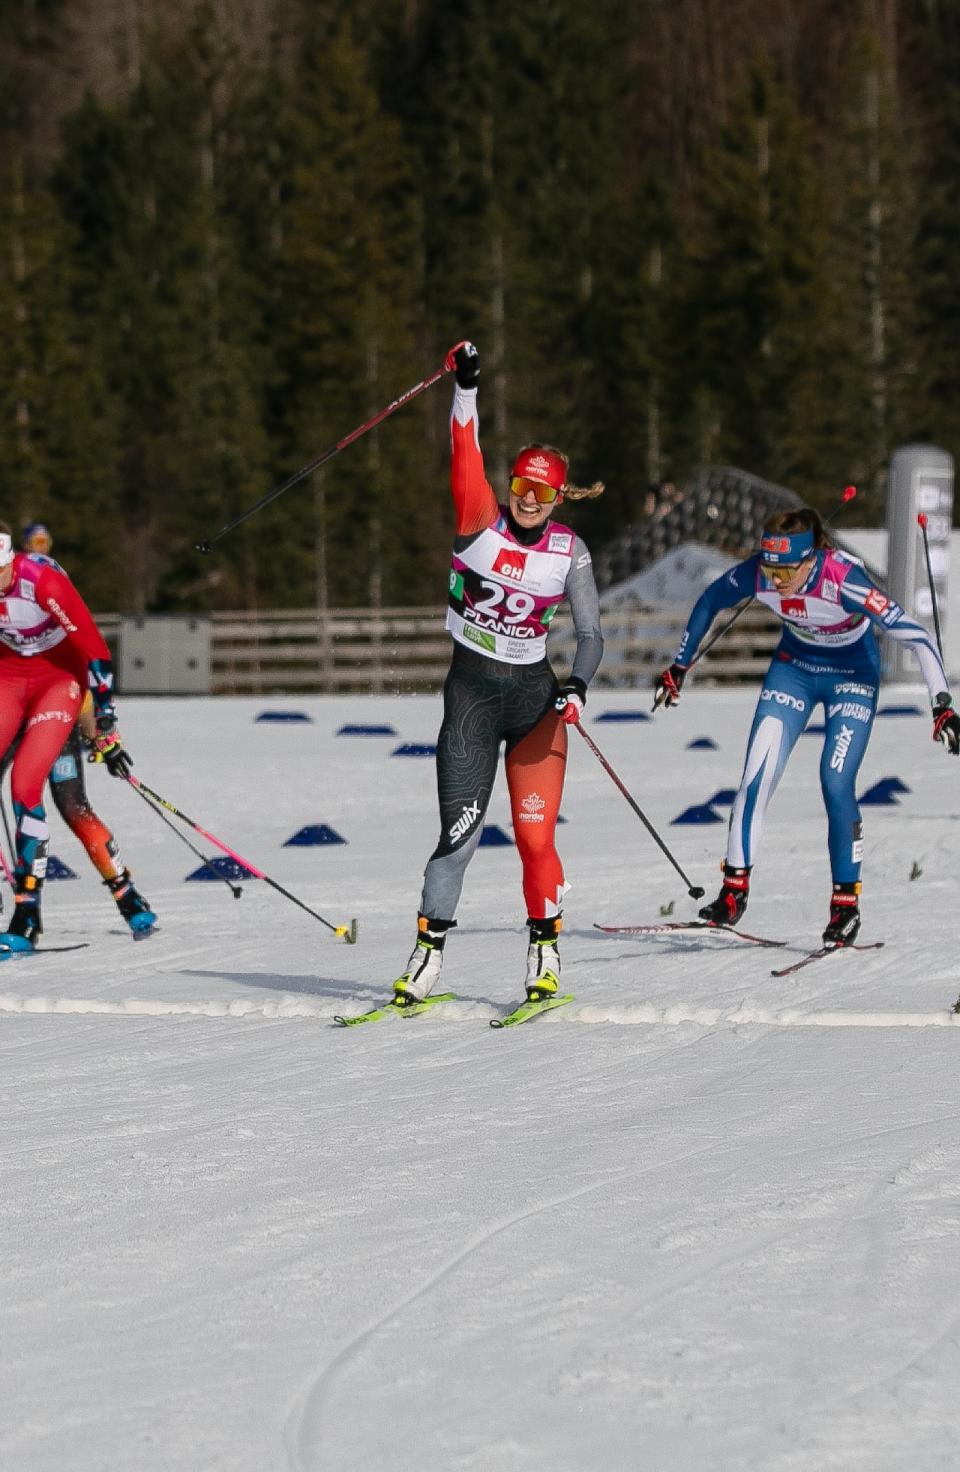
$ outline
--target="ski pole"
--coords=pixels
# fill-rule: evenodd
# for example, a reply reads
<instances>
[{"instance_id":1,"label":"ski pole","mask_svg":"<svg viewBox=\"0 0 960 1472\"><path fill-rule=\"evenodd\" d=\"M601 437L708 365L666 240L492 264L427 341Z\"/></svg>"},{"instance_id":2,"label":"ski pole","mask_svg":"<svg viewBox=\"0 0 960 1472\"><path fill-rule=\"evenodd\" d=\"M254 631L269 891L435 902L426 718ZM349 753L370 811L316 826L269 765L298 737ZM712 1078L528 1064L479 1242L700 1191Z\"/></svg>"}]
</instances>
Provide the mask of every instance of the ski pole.
<instances>
[{"instance_id":1,"label":"ski pole","mask_svg":"<svg viewBox=\"0 0 960 1472\"><path fill-rule=\"evenodd\" d=\"M154 802L140 786L135 786L135 790L148 806L171 830L174 834L203 864L208 865L210 860L193 844L186 837ZM242 892L242 887L234 883L229 877L218 872L218 876L227 886L235 898L240 899Z\"/></svg>"},{"instance_id":2,"label":"ski pole","mask_svg":"<svg viewBox=\"0 0 960 1472\"><path fill-rule=\"evenodd\" d=\"M754 600L750 597L743 601L737 608L730 619L706 641L688 668L692 669L729 630L752 604ZM829 524L857 494L857 488L851 485L845 488L840 500L830 513L823 519L825 524ZM655 698L653 710L658 709L664 697L664 693L660 692Z\"/></svg>"},{"instance_id":3,"label":"ski pole","mask_svg":"<svg viewBox=\"0 0 960 1472\"><path fill-rule=\"evenodd\" d=\"M0 810L2 810L3 825L11 856L15 862L16 848L11 832L5 803L0 799ZM7 861L6 855L0 849L0 862L6 879L12 890L16 891L16 885L14 875Z\"/></svg>"},{"instance_id":4,"label":"ski pole","mask_svg":"<svg viewBox=\"0 0 960 1472\"><path fill-rule=\"evenodd\" d=\"M355 943L357 936L357 922L354 918L346 925L334 925L312 909L259 868L236 852L182 811L129 772L125 778L129 784L186 823L242 866L313 917L347 943Z\"/></svg>"},{"instance_id":5,"label":"ski pole","mask_svg":"<svg viewBox=\"0 0 960 1472\"><path fill-rule=\"evenodd\" d=\"M246 510L231 520L211 537L202 540L196 544L196 551L207 554L221 538L297 484L356 440L441 379L447 368L442 368L401 394L387 406L357 428L346 435L331 447L305 465L284 482L268 492Z\"/></svg>"},{"instance_id":6,"label":"ski pole","mask_svg":"<svg viewBox=\"0 0 960 1472\"><path fill-rule=\"evenodd\" d=\"M704 888L692 885L688 877L653 826L596 744L578 720L576 727L592 752L625 798L628 803L686 885L690 896L695 899L701 898L705 893Z\"/></svg>"},{"instance_id":7,"label":"ski pole","mask_svg":"<svg viewBox=\"0 0 960 1472\"><path fill-rule=\"evenodd\" d=\"M943 661L943 648L937 596L933 577L927 528L928 520L927 514L922 512L916 517L921 530L925 556L926 567L932 602L932 609L936 639L941 661Z\"/></svg>"}]
</instances>

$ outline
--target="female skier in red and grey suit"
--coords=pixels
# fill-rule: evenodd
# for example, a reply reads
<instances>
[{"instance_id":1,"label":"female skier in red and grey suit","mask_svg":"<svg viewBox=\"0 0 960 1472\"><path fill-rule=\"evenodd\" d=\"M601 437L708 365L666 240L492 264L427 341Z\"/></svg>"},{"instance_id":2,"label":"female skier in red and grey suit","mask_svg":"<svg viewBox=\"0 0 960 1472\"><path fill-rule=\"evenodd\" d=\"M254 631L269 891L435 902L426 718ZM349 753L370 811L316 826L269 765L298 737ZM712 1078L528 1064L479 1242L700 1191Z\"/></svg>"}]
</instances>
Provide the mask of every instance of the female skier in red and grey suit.
<instances>
[{"instance_id":1,"label":"female skier in red and grey suit","mask_svg":"<svg viewBox=\"0 0 960 1472\"><path fill-rule=\"evenodd\" d=\"M565 875L555 846L555 830L563 786L567 746L566 723L578 720L603 651L598 600L589 551L573 530L550 520L552 509L564 499L600 495L602 484L583 490L567 485L567 458L549 446L531 445L520 452L512 466L509 505L501 505L487 480L479 444L476 404L480 357L471 343L451 348L445 364L457 377L451 420L452 448L451 483L456 519L446 625L455 642L453 660L444 688L444 718L438 740L437 769L441 822L440 839L425 871L416 947L393 990L401 1003L420 1000L431 991L440 975L446 933L452 927L467 865L478 845L496 773L500 742L506 742L506 770L530 932L526 986L531 997L551 996L559 986L558 936ZM564 599L569 601L577 636L576 652L569 680L560 687L545 654L549 624Z\"/></svg>"},{"instance_id":2,"label":"female skier in red and grey suit","mask_svg":"<svg viewBox=\"0 0 960 1472\"><path fill-rule=\"evenodd\" d=\"M14 551L9 527L0 522L0 753L6 750L18 732L22 733L11 770L12 798L16 822L15 857L16 906L9 930L0 934L0 949L5 952L33 949L41 932L40 896L46 869L48 830L41 794L49 773L77 719L87 684L92 691L97 732L93 744L113 775L126 776L131 764L118 732L112 697L113 676L109 650L87 607L71 581L59 570Z\"/></svg>"}]
</instances>

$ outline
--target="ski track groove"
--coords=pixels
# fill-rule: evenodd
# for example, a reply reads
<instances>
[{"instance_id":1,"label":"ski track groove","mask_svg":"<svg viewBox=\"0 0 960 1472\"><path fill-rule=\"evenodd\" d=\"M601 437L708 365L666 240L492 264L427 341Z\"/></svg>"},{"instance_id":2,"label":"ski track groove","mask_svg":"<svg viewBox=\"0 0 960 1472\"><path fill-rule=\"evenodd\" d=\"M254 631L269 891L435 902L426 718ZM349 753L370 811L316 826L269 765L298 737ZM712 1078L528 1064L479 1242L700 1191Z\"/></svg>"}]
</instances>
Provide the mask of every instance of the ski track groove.
<instances>
[{"instance_id":1,"label":"ski track groove","mask_svg":"<svg viewBox=\"0 0 960 1472\"><path fill-rule=\"evenodd\" d=\"M537 1020L541 1025L606 1024L621 1026L676 1027L685 1024L698 1025L714 1032L723 1027L756 1026L787 1029L797 1027L850 1028L893 1028L960 1027L960 1015L948 1009L927 1013L808 1011L791 1008L779 1011L740 1003L734 1008L701 1007L683 1003L660 1005L648 1003L609 1004L575 1003ZM116 1001L99 999L1 993L0 1014L106 1015L144 1017L203 1017L234 1020L332 1021L344 1006L343 999L314 1005L292 1000L292 994L277 1002L247 1000L186 1002L130 997ZM446 1024L500 1016L503 1008L462 999L438 1010L435 1020Z\"/></svg>"},{"instance_id":2,"label":"ski track groove","mask_svg":"<svg viewBox=\"0 0 960 1472\"><path fill-rule=\"evenodd\" d=\"M283 1434L284 1445L292 1472L311 1472L322 1435L321 1421L324 1403L336 1375L378 1331L416 1302L431 1293L467 1259L510 1229L543 1213L627 1180L634 1180L659 1171L672 1169L684 1162L715 1151L717 1142L711 1142L668 1159L637 1169L619 1171L512 1214L488 1227L472 1238L456 1253L438 1266L425 1280L393 1303L349 1340L314 1374L288 1414Z\"/></svg>"}]
</instances>

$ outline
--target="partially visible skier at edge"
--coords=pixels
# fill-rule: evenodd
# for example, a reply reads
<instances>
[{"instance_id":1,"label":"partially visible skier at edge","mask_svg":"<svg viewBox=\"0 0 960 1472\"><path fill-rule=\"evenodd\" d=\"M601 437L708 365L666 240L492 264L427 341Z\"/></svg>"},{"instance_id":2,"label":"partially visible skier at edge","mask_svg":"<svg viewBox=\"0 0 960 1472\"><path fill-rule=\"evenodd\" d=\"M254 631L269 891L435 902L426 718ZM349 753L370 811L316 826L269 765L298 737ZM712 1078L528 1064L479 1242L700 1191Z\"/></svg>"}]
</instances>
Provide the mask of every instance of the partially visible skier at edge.
<instances>
[{"instance_id":1,"label":"partially visible skier at edge","mask_svg":"<svg viewBox=\"0 0 960 1472\"><path fill-rule=\"evenodd\" d=\"M832 886L829 921L823 933L823 945L830 948L853 945L860 928L862 824L854 787L873 726L880 681L880 661L875 628L913 649L933 705L933 739L942 741L953 756L960 752L960 727L940 655L926 630L873 584L860 564L831 546L817 511L804 508L774 514L763 527L759 551L714 581L695 603L673 664L655 680L656 704L677 705L684 678L712 621L719 612L751 596L770 609L783 621L783 633L762 687L748 743L744 769L731 814L722 888L716 900L699 911L701 919L734 927L746 912L751 874L768 806L794 746L817 704L824 705L826 731L819 775L827 814Z\"/></svg>"},{"instance_id":2,"label":"partially visible skier at edge","mask_svg":"<svg viewBox=\"0 0 960 1472\"><path fill-rule=\"evenodd\" d=\"M558 993L560 968L558 946L565 875L554 842L567 756L567 724L578 720L603 652L597 591L589 551L573 530L549 519L562 500L599 496L601 483L584 490L567 484L568 457L548 445L532 444L521 450L512 465L508 505L500 505L486 477L478 437L477 400L479 353L473 343L461 342L449 351L444 366L456 376L451 418L452 453L451 486L456 518L446 626L455 641L452 664L444 686L444 716L438 740L437 773L442 833L425 870L416 944L403 974L394 982L395 1001L402 1006L423 1000L439 981L447 932L453 928L466 868L477 847L496 774L500 742L506 741L506 770L529 929L526 996L537 1002ZM578 640L570 677L560 685L547 659L545 646L550 622L564 598L568 599Z\"/></svg>"}]
</instances>

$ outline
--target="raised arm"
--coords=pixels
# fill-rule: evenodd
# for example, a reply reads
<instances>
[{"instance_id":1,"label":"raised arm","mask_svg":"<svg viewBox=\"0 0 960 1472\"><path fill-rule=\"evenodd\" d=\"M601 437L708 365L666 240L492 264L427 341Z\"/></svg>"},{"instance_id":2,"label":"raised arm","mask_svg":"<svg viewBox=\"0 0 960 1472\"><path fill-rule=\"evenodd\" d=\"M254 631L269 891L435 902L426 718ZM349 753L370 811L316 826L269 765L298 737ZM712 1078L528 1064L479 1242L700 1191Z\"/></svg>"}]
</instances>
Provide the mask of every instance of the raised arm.
<instances>
[{"instance_id":1,"label":"raised arm","mask_svg":"<svg viewBox=\"0 0 960 1472\"><path fill-rule=\"evenodd\" d=\"M477 405L477 385L479 374L479 355L473 343L462 342L449 350L444 366L455 373L456 379L451 415L451 489L455 511L457 536L472 536L488 527L497 515L497 498L486 477L479 443Z\"/></svg>"}]
</instances>

